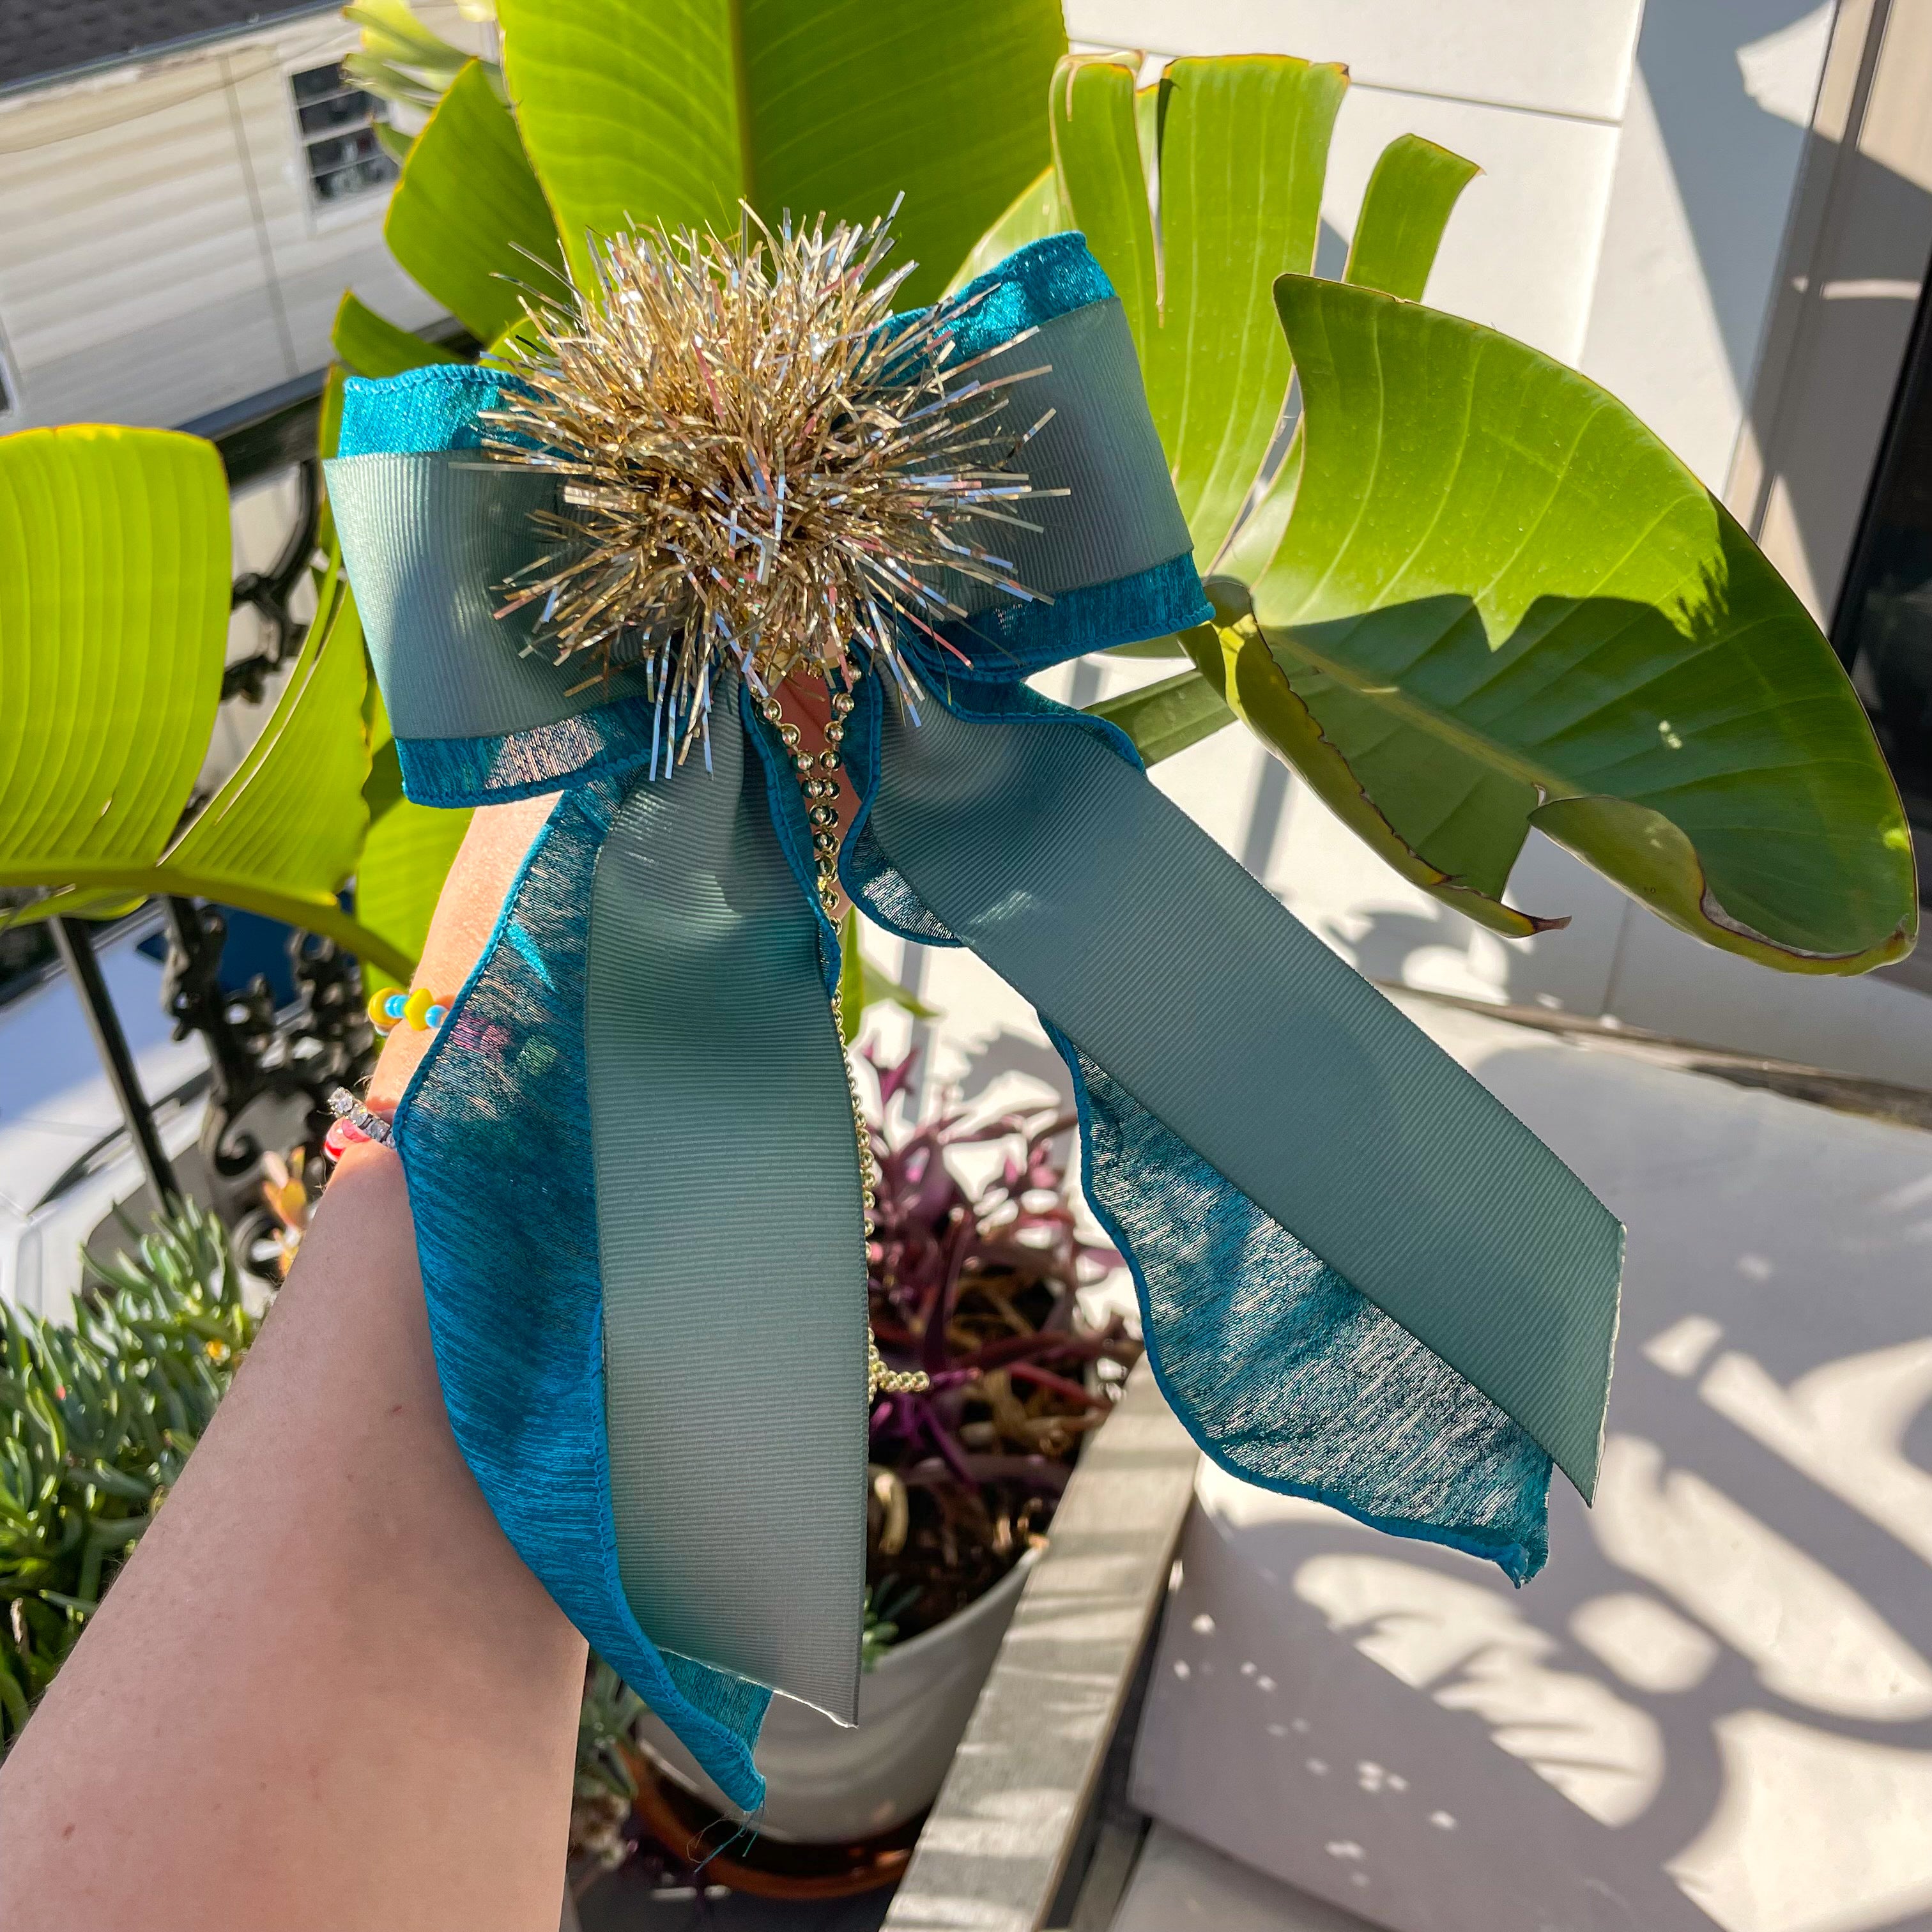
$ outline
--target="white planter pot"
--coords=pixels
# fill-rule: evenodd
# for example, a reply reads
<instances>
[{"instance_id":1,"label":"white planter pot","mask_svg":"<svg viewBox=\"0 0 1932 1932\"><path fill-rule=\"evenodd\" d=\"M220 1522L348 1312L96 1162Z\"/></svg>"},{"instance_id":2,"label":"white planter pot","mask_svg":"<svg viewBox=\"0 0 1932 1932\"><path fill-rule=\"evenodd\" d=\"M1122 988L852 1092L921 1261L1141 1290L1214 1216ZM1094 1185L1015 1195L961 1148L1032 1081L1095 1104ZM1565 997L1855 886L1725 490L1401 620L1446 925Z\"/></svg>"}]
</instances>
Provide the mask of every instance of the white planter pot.
<instances>
[{"instance_id":1,"label":"white planter pot","mask_svg":"<svg viewBox=\"0 0 1932 1932\"><path fill-rule=\"evenodd\" d=\"M844 1728L820 1712L779 1695L772 1700L754 1757L767 1782L767 1802L756 1823L761 1834L783 1841L833 1843L863 1838L888 1830L925 1809L938 1794L1012 1613L1036 1553L1031 1550L992 1590L935 1628L891 1648L861 1680L857 1726ZM735 1810L666 1728L646 1712L637 1732L640 1748L662 1768L723 1814Z\"/></svg>"}]
</instances>

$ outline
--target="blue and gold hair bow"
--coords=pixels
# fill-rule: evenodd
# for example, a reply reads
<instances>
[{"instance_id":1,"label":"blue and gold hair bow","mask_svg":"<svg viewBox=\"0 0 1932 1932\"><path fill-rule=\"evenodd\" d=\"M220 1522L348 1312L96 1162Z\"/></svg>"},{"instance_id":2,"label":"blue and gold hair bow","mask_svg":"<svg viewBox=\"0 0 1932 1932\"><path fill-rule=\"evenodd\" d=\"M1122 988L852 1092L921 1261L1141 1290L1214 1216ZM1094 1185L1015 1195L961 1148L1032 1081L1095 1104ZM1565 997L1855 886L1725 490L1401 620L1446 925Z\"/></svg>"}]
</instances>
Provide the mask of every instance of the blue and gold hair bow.
<instances>
[{"instance_id":1,"label":"blue and gold hair bow","mask_svg":"<svg viewBox=\"0 0 1932 1932\"><path fill-rule=\"evenodd\" d=\"M661 693L641 664L592 680L536 650L536 610L495 614L546 547L558 481L481 452L513 375L446 364L350 387L328 491L411 799L451 807L560 793L486 947L397 1111L438 1366L455 1435L505 1532L568 1616L740 1804L761 1802L751 1750L773 1687L850 1720L856 1699L866 1551L868 1300L859 1149L831 995L839 958L814 881L814 830L784 744L742 672L706 691L705 756L670 763ZM841 752L860 804L838 862L852 898L895 933L974 950L1037 1007L1078 1097L1088 1198L1132 1268L1161 1386L1205 1450L1240 1478L1492 1558L1519 1581L1540 1567L1552 1459L1587 1495L1594 1483L1617 1302L1622 1230L1556 1156L1155 790L1118 731L1032 692L1028 675L1084 652L1177 632L1208 616L1118 301L1077 235L1022 249L963 292L955 334L975 353L1032 332L1024 414L1053 412L1027 449L1034 527L1010 532L1014 591L978 584L964 616L894 630L922 701L916 723L897 679L857 676Z\"/></svg>"}]
</instances>

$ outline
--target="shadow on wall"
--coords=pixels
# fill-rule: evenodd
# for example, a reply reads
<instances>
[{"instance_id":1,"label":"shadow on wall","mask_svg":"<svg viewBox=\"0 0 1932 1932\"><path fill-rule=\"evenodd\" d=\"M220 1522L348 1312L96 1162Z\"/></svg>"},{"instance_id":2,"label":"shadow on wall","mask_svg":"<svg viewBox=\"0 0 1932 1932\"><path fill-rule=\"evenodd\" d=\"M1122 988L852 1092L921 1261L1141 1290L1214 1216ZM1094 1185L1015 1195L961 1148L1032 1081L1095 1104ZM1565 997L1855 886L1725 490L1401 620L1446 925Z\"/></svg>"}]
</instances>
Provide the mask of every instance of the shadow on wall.
<instances>
[{"instance_id":1,"label":"shadow on wall","mask_svg":"<svg viewBox=\"0 0 1932 1932\"><path fill-rule=\"evenodd\" d=\"M1726 4L1646 7L1637 50L1637 73L1651 101L1706 286L1736 394L1746 400L1759 447L1772 447L1778 393L1755 397L1753 390L1788 210L1761 187L1765 179L1795 178L1794 160L1810 142L1832 146L1808 129L1835 8L1798 0L1726 0ZM1856 199L1860 218L1850 226L1831 219L1828 278L1801 291L1806 310L1832 304L1834 358L1888 369L1897 361L1927 267L1924 237L1932 230L1932 194L1868 154L1848 154L1837 194ZM1801 542L1818 581L1834 580L1855 505L1847 505L1840 478L1826 467L1796 461L1779 466ZM1809 335L1814 316L1799 316L1795 340Z\"/></svg>"},{"instance_id":2,"label":"shadow on wall","mask_svg":"<svg viewBox=\"0 0 1932 1932\"><path fill-rule=\"evenodd\" d=\"M1066 1108L1072 1106L1072 1084L1066 1068L1058 1052L1042 1040L1003 1028L982 1046L968 1055L964 1070L956 1084L957 1101L968 1106L982 1099L994 1084L1009 1075L1018 1075L1050 1089Z\"/></svg>"},{"instance_id":3,"label":"shadow on wall","mask_svg":"<svg viewBox=\"0 0 1932 1932\"><path fill-rule=\"evenodd\" d=\"M1748 393L1761 346L1768 274L1776 262L1786 220L1786 208L1762 190L1766 180L1790 179L1810 120L1834 8L1829 0L1726 0L1726 4L1646 8L1637 50L1636 68L1650 99L1688 220L1738 394Z\"/></svg>"},{"instance_id":4,"label":"shadow on wall","mask_svg":"<svg viewBox=\"0 0 1932 1932\"><path fill-rule=\"evenodd\" d=\"M1330 1512L1212 1478L1184 1552L1184 1588L1165 1637L1137 1770L1138 1797L1159 1815L1289 1882L1412 1932L1923 1932L1932 1916L1932 1335L1922 1288L1932 1222L1932 1138L1574 1049L1550 1046L1496 1052L1476 1069L1630 1223L1629 1276L1603 1480L1594 1510L1557 1485L1550 1570L1520 1592L1455 1554L1374 1536Z\"/></svg>"}]
</instances>

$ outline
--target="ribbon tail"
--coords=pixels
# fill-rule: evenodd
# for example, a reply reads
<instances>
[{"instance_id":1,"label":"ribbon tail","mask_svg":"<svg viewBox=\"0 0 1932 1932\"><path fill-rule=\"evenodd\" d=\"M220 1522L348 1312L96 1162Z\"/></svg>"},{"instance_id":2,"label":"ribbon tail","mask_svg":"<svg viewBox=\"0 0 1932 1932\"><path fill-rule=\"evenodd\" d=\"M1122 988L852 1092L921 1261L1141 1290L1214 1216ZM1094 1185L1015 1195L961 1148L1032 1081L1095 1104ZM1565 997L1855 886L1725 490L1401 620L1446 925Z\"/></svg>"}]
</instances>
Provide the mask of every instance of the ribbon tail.
<instances>
[{"instance_id":1,"label":"ribbon tail","mask_svg":"<svg viewBox=\"0 0 1932 1932\"><path fill-rule=\"evenodd\" d=\"M457 1440L505 1533L565 1612L739 1805L755 1810L764 1791L751 1752L773 1685L850 1721L856 1699L864 1576L866 1272L854 1130L808 905L778 852L766 790L734 709L721 702L712 713L713 776L697 760L656 788L598 777L562 798L397 1113L439 1374Z\"/></svg>"},{"instance_id":2,"label":"ribbon tail","mask_svg":"<svg viewBox=\"0 0 1932 1932\"><path fill-rule=\"evenodd\" d=\"M620 1581L640 1622L662 1646L771 1685L849 1723L855 1718L865 1568L866 1264L856 1124L821 967L818 915L796 884L774 833L760 759L749 755L734 688L712 707L710 773L694 756L664 783L633 782L599 856L592 898L585 1025L600 1254L610 1478Z\"/></svg>"},{"instance_id":3,"label":"ribbon tail","mask_svg":"<svg viewBox=\"0 0 1932 1932\"><path fill-rule=\"evenodd\" d=\"M924 708L916 728L889 705L875 707L877 788L854 852L855 886L876 907L914 897L940 935L967 943L1040 1010L1082 1085L1091 1190L1102 1218L1166 1285L1150 1301L1151 1345L1210 1447L1239 1471L1305 1493L1318 1489L1288 1436L1310 1422L1270 1400L1296 1365L1270 1303L1363 1298L1395 1327L1340 1333L1340 1354L1373 1341L1384 1430L1412 1432L1414 1466L1458 1445L1389 1399L1398 1388L1420 1388L1411 1336L1515 1424L1588 1496L1596 1476L1617 1307L1622 1230L1553 1154L1152 787L1118 734L1016 686ZM1516 1455L1492 1426L1485 1452L1496 1480L1526 1496L1548 1464ZM1323 1388L1336 1442L1370 1425L1344 1412L1332 1376ZM1411 1508L1356 1507L1368 1520L1430 1518L1430 1498ZM1497 1556L1516 1574L1540 1561L1538 1549Z\"/></svg>"}]
</instances>

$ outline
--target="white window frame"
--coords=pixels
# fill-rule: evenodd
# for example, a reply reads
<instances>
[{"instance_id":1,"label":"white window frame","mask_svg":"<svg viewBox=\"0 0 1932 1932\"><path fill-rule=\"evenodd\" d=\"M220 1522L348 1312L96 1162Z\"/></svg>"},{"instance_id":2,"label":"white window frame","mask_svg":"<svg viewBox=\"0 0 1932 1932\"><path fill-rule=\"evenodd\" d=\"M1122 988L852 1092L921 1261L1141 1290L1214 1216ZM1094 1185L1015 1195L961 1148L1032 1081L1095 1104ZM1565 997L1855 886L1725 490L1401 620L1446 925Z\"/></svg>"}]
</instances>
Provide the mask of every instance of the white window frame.
<instances>
[{"instance_id":1,"label":"white window frame","mask_svg":"<svg viewBox=\"0 0 1932 1932\"><path fill-rule=\"evenodd\" d=\"M338 90L307 101L298 100L295 89L297 79L329 66L339 66L342 53L331 58L318 50L284 66L285 98L295 143L296 170L308 212L313 224L323 226L355 218L386 202L395 177L341 197L332 198L322 195L310 153L310 146L389 120L387 104L370 95L371 110L366 118L329 130L310 133L303 129L302 109L344 94L368 92L346 80Z\"/></svg>"}]
</instances>

